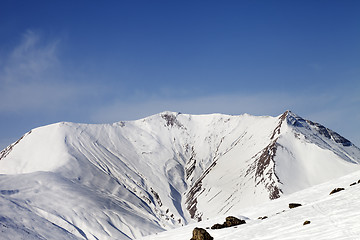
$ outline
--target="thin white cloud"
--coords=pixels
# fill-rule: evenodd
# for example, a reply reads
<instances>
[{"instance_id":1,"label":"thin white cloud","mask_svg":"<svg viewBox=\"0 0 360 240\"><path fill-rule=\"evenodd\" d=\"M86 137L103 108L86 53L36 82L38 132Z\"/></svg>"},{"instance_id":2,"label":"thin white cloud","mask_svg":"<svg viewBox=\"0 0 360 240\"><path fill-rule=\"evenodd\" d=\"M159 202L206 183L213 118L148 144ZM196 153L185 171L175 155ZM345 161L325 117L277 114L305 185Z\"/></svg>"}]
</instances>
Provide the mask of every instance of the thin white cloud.
<instances>
[{"instance_id":1,"label":"thin white cloud","mask_svg":"<svg viewBox=\"0 0 360 240\"><path fill-rule=\"evenodd\" d=\"M24 34L20 44L9 53L0 66L0 110L2 113L7 112L32 111L37 110L50 111L57 111L61 108L66 108L69 103L73 100L90 94L95 91L87 91L92 86L81 86L74 82L67 81L62 78L63 69L58 54L60 39L53 39L49 41L44 40L39 33L29 30Z\"/></svg>"},{"instance_id":2,"label":"thin white cloud","mask_svg":"<svg viewBox=\"0 0 360 240\"><path fill-rule=\"evenodd\" d=\"M54 72L59 65L59 62L57 56L57 49L59 40L54 40L47 43L42 43L41 40L40 35L32 31L28 30L23 36L21 43L11 52L2 67L2 75L1 77L2 83L15 83L38 82L42 82L47 74Z\"/></svg>"},{"instance_id":3,"label":"thin white cloud","mask_svg":"<svg viewBox=\"0 0 360 240\"><path fill-rule=\"evenodd\" d=\"M185 99L173 98L171 94L162 94L161 92L174 92L171 88L159 90L163 97L149 97L152 93L139 93L141 101L121 101L112 90L104 89L102 85L95 86L90 84L78 84L73 81L67 81L61 78L63 70L58 54L60 39L54 39L46 42L38 33L27 31L19 45L4 58L0 64L0 115L8 112L33 111L45 111L62 112L64 116L70 113L82 111L83 116L76 118L86 122L92 122L103 123L137 119L167 110L193 114L221 113L228 114L238 114L247 113L255 115L279 115L288 109L308 119L319 122L348 138L360 146L360 130L357 126L360 121L360 112L355 110L360 108L359 84L341 89L333 89L333 92L325 92L299 93L295 90L291 92L274 92L204 96L190 96ZM94 101L93 96L97 96L100 101ZM115 99L111 103L110 99ZM189 91L185 95L189 95Z\"/></svg>"}]
</instances>

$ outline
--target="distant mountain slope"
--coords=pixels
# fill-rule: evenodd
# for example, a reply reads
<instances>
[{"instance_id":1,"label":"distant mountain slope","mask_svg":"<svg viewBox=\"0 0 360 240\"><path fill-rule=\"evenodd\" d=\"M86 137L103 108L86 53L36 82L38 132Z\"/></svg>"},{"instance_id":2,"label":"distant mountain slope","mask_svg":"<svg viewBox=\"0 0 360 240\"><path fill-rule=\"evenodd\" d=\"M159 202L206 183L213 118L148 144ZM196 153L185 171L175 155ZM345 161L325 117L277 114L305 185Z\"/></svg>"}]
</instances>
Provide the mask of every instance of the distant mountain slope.
<instances>
[{"instance_id":1,"label":"distant mountain slope","mask_svg":"<svg viewBox=\"0 0 360 240\"><path fill-rule=\"evenodd\" d=\"M360 150L345 138L317 123L305 120L293 113L288 111L277 117L259 117L248 115L233 116L217 114L207 115L193 115L165 112L135 121L96 125L68 123L59 123L35 129L25 135L20 140L3 150L0 154L0 176L1 200L6 204L19 206L5 218L17 222L2 229L11 229L16 225L25 232L29 229L40 229L25 219L34 218L53 226L54 234L62 233L84 239L130 239L186 224L190 222L228 213L233 210L265 202L347 174L360 169ZM24 215L21 221L15 216Z\"/></svg>"}]
</instances>

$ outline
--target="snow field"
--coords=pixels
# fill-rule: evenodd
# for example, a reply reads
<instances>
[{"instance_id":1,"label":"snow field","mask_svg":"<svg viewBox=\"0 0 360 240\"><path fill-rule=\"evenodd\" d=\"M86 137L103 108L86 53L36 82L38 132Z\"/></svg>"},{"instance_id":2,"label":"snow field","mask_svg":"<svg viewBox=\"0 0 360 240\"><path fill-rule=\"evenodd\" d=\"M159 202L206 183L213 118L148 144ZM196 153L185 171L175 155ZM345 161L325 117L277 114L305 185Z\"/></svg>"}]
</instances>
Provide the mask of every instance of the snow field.
<instances>
[{"instance_id":1,"label":"snow field","mask_svg":"<svg viewBox=\"0 0 360 240\"><path fill-rule=\"evenodd\" d=\"M239 239L274 240L314 239L325 240L340 239L355 240L360 238L360 203L359 199L360 193L360 183L350 187L350 184L360 179L360 171L341 178L315 186L269 202L245 209L233 210L226 215L220 216L207 220L176 229L141 238L143 240L157 240L168 239L177 240L190 239L192 235L192 230L196 227L206 228L211 226L216 223L223 223L226 217L231 215L246 220L246 224L234 227L216 230L206 229L215 240L235 240ZM346 190L330 195L328 194L336 187L344 187ZM303 206L292 209L288 209L288 203L302 203ZM302 224L308 219L311 223L307 225ZM267 216L268 218L261 220L257 218Z\"/></svg>"}]
</instances>

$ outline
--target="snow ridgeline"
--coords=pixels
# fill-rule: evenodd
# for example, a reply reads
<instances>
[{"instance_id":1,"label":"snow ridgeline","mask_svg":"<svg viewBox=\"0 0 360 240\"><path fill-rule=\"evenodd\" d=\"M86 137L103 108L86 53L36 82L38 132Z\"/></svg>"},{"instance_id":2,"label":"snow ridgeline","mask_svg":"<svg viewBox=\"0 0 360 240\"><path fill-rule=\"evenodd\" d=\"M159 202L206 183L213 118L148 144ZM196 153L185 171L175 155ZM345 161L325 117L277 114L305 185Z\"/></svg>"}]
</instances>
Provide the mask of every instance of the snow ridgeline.
<instances>
[{"instance_id":1,"label":"snow ridgeline","mask_svg":"<svg viewBox=\"0 0 360 240\"><path fill-rule=\"evenodd\" d=\"M97 125L66 123L59 123L35 129L0 153L0 194L2 205L12 211L3 211L1 227L6 236L31 236L35 238L58 239L63 234L64 238L97 239L132 239L232 212L239 209L260 204L344 175L359 169L360 150L344 138L319 124L304 119L288 111L277 117L257 117L249 115L231 116L218 114L206 115L191 115L166 112L135 121Z\"/></svg>"}]
</instances>

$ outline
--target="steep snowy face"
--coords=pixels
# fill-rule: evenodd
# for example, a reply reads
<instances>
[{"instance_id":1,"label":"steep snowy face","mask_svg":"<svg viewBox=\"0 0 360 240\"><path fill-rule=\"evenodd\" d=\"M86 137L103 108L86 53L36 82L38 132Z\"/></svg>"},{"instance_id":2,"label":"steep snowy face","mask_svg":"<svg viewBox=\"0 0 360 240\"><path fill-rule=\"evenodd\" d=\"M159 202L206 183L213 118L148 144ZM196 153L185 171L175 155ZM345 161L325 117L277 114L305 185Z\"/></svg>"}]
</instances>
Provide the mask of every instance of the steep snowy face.
<instances>
[{"instance_id":1,"label":"steep snowy face","mask_svg":"<svg viewBox=\"0 0 360 240\"><path fill-rule=\"evenodd\" d=\"M66 164L71 157L66 146L66 133L60 123L39 128L26 134L13 144L9 146L0 153L0 173L10 174L27 173L38 171L52 171L65 164Z\"/></svg>"},{"instance_id":2,"label":"steep snowy face","mask_svg":"<svg viewBox=\"0 0 360 240\"><path fill-rule=\"evenodd\" d=\"M288 111L277 117L259 117L248 115L233 116L217 114L207 115L191 115L169 112L165 112L135 121L98 125L67 123L59 123L32 130L18 141L0 153L0 173L17 175L1 175L0 188L7 190L8 179L19 179L11 184L11 194L5 196L8 202L17 202L22 215L25 208L46 221L52 223L77 237L92 239L128 239L183 225L195 220L200 220L241 208L258 204L306 188L359 169L360 150L346 139L319 124L308 121ZM57 198L50 204L46 204L49 199L48 195ZM72 201L67 198L86 200L82 201ZM86 209L93 209L89 213ZM20 183L26 181L25 185Z\"/></svg>"},{"instance_id":3,"label":"steep snowy face","mask_svg":"<svg viewBox=\"0 0 360 240\"><path fill-rule=\"evenodd\" d=\"M224 136L223 142L228 148L220 152L211 165L187 191L187 207L193 218L201 219L214 217L220 214L225 214L231 210L251 206L280 197L283 194L289 194L324 182L334 178L342 176L359 169L360 157L360 150L347 140L336 133L318 124L303 119L290 111L286 112L278 117L262 117L242 116L240 122L245 122L244 126L239 125L236 130Z\"/></svg>"},{"instance_id":4,"label":"steep snowy face","mask_svg":"<svg viewBox=\"0 0 360 240\"><path fill-rule=\"evenodd\" d=\"M212 164L208 167L191 187L187 193L187 207L192 217L198 220L229 211L232 207L238 207L261 202L278 193L275 176L264 177L268 171L272 171L272 166L263 155L264 149L269 148L274 129L280 124L278 118L268 117L257 117L244 115L236 119L236 127L222 135L221 140L218 144L216 157L213 159Z\"/></svg>"},{"instance_id":5,"label":"steep snowy face","mask_svg":"<svg viewBox=\"0 0 360 240\"><path fill-rule=\"evenodd\" d=\"M326 128L320 124L305 120L289 111L286 119L287 123L281 131L283 132L276 142L277 152L275 159L277 167L276 171L281 183L281 188L284 193L291 193L338 177L343 176L357 169L360 161L360 149L355 146L349 141L331 130Z\"/></svg>"},{"instance_id":6,"label":"steep snowy face","mask_svg":"<svg viewBox=\"0 0 360 240\"><path fill-rule=\"evenodd\" d=\"M360 233L360 221L359 217L360 211L360 201L358 201L360 193L360 170L337 179L318 185L303 190L257 206L253 207L238 209L232 209L227 215L220 215L201 222L190 224L186 226L145 237L140 239L147 240L177 240L190 239L194 228L204 228L215 240L247 240L258 239L277 240L300 239L323 240L354 239L359 239ZM247 223L235 227L231 227L220 229L209 228L215 224L223 223L227 216L234 216L240 219L244 219ZM289 209L289 203L300 203L302 206L293 209ZM334 189L340 187L345 190L330 195L329 193ZM309 221L307 225L304 225L305 221Z\"/></svg>"}]
</instances>

